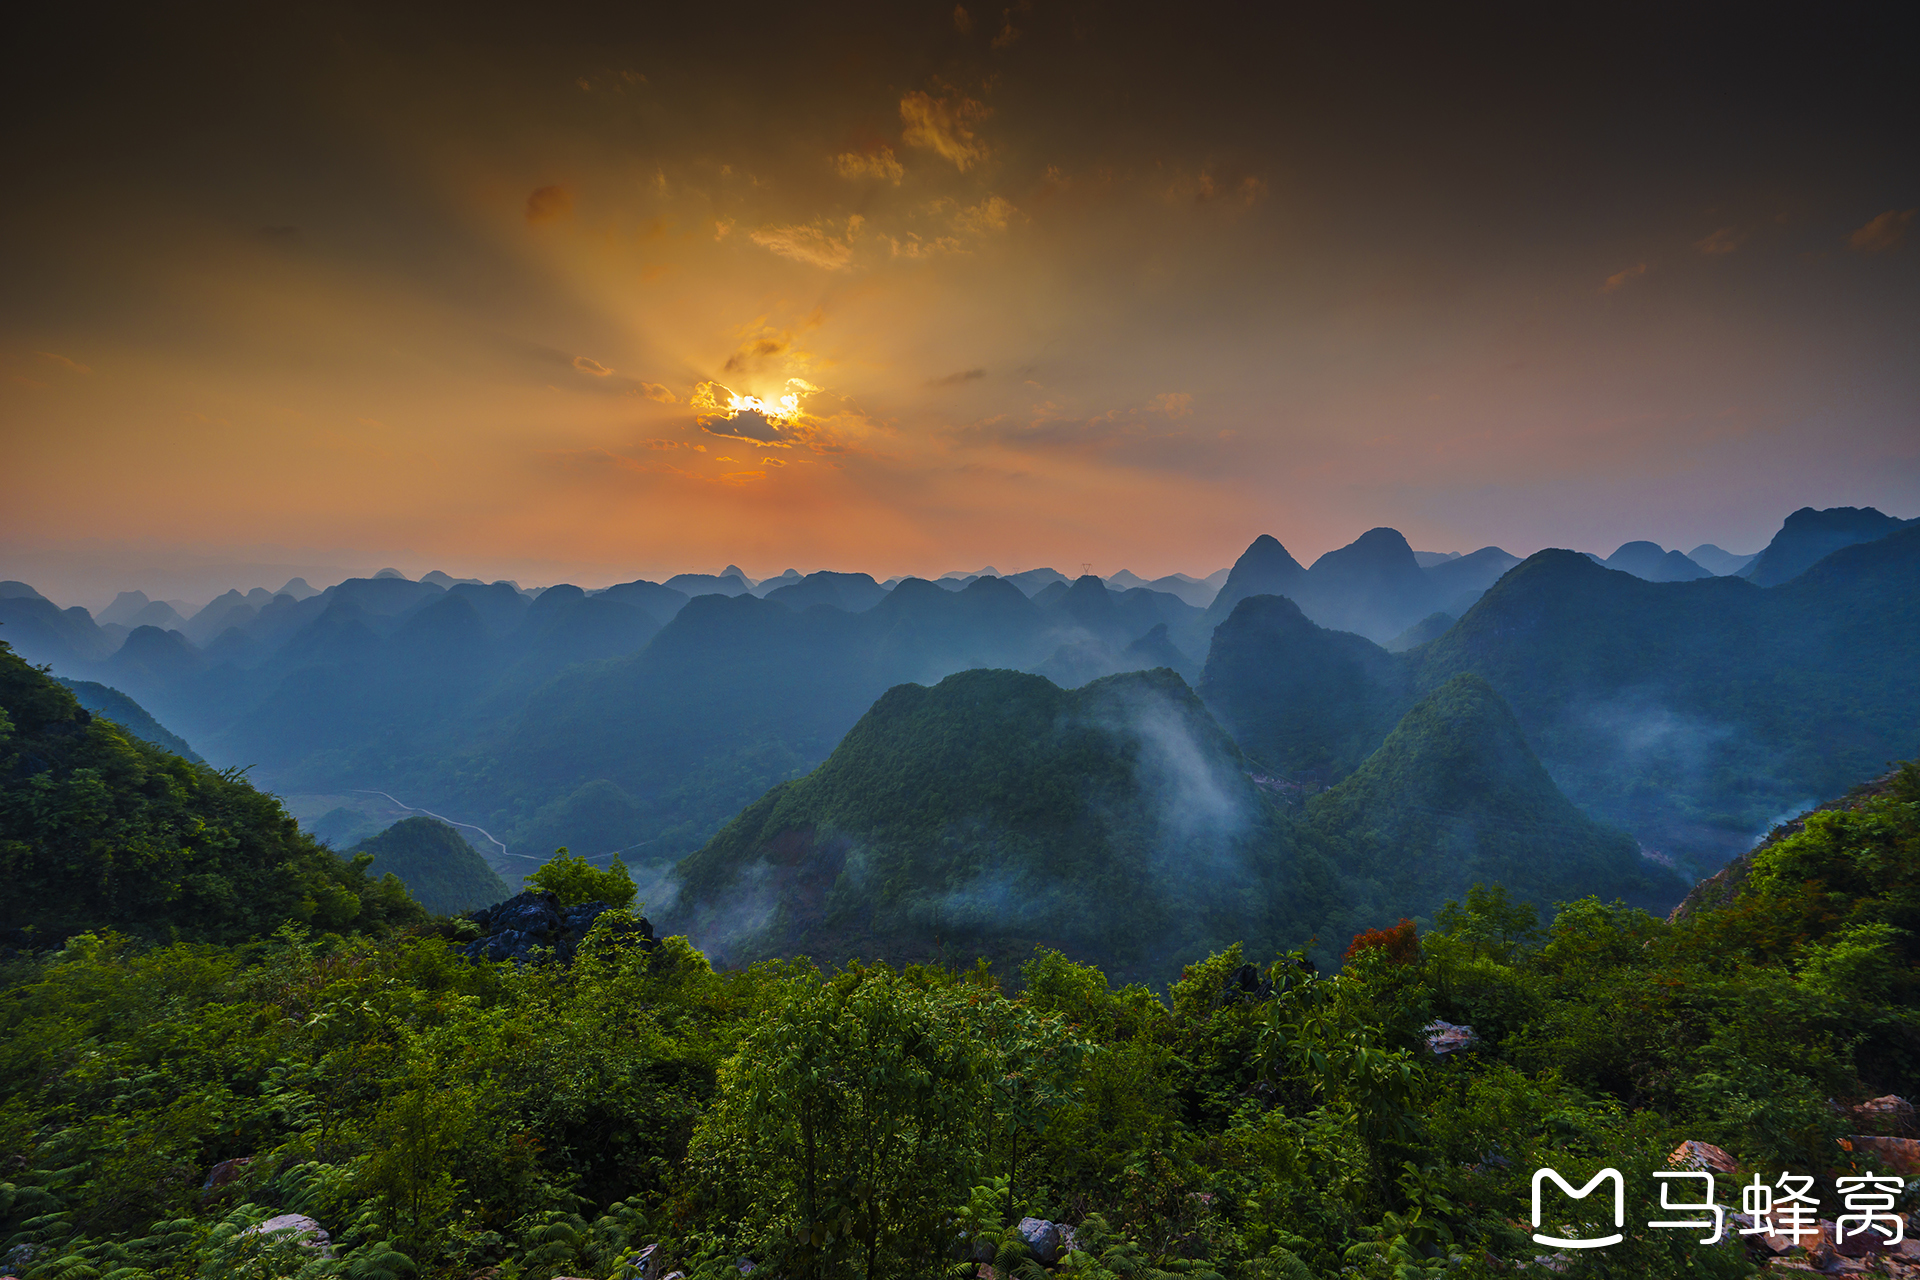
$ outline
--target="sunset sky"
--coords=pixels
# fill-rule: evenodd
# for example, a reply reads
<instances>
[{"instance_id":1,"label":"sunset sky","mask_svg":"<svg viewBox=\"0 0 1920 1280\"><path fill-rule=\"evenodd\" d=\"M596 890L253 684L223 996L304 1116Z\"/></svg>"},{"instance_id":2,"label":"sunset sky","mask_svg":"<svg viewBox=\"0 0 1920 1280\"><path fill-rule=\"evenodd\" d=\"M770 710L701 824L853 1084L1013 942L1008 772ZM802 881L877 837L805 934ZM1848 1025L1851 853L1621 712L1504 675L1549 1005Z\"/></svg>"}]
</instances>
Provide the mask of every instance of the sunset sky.
<instances>
[{"instance_id":1,"label":"sunset sky","mask_svg":"<svg viewBox=\"0 0 1920 1280\"><path fill-rule=\"evenodd\" d=\"M1920 168L1908 47L1869 10L1650 9L1254 7L996 4L455 6L48 6L9 36L0 305L0 570L68 603L103 603L116 589L272 585L270 571L399 569L591 584L739 564L755 575L828 567L891 575L996 566L1210 573L1267 531L1305 560L1386 523L1424 549L1612 549L1627 538L1755 551L1794 507L1860 505L1920 516Z\"/></svg>"}]
</instances>

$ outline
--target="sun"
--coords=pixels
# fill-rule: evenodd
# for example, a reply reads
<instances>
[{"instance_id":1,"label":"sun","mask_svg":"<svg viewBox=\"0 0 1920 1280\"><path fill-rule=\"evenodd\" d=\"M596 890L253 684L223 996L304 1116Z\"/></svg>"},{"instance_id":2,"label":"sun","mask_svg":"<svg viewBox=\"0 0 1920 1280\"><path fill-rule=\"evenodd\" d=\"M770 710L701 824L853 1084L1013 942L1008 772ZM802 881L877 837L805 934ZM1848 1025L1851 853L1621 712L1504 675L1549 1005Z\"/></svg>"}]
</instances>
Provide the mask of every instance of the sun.
<instances>
[{"instance_id":1,"label":"sun","mask_svg":"<svg viewBox=\"0 0 1920 1280\"><path fill-rule=\"evenodd\" d=\"M744 413L756 413L774 425L790 425L804 419L801 399L822 389L803 379L793 378L787 380L780 394L767 396L738 393L716 382L701 383L689 401L693 407L724 419L730 419Z\"/></svg>"}]
</instances>

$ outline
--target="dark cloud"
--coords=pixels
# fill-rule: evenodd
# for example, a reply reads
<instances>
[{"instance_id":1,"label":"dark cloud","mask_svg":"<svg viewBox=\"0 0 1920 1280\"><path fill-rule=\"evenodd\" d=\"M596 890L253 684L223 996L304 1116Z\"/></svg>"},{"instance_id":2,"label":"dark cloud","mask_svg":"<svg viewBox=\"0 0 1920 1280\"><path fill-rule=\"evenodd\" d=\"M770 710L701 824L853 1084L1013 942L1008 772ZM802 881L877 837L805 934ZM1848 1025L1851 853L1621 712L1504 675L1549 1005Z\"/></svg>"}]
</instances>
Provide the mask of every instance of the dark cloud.
<instances>
[{"instance_id":1,"label":"dark cloud","mask_svg":"<svg viewBox=\"0 0 1920 1280\"><path fill-rule=\"evenodd\" d=\"M775 338L761 338L747 344L734 352L725 363L724 370L729 373L738 372L767 359L783 354L788 350L790 343L785 337Z\"/></svg>"},{"instance_id":2,"label":"dark cloud","mask_svg":"<svg viewBox=\"0 0 1920 1280\"><path fill-rule=\"evenodd\" d=\"M928 386L933 387L945 387L954 386L986 378L987 370L983 368L975 368L957 372L929 381Z\"/></svg>"},{"instance_id":3,"label":"dark cloud","mask_svg":"<svg viewBox=\"0 0 1920 1280\"><path fill-rule=\"evenodd\" d=\"M704 417L698 420L701 429L712 435L761 443L784 445L789 443L789 433L782 424L755 410L741 410L729 416Z\"/></svg>"}]
</instances>

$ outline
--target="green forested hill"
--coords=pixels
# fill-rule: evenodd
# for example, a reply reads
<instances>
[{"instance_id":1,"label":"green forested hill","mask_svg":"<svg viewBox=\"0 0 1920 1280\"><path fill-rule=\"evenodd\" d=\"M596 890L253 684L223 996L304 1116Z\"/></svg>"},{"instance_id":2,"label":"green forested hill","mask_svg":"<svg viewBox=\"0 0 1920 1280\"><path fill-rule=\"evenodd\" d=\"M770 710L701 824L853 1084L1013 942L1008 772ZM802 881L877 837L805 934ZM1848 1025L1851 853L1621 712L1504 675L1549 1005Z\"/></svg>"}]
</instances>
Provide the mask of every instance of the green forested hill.
<instances>
[{"instance_id":1,"label":"green forested hill","mask_svg":"<svg viewBox=\"0 0 1920 1280\"><path fill-rule=\"evenodd\" d=\"M1544 905L1586 894L1666 909L1688 886L1670 871L1642 860L1632 837L1594 822L1566 799L1530 750L1510 709L1485 680L1471 674L1454 677L1414 705L1378 748L1350 777L1307 803L1308 822L1346 850L1342 874L1366 881L1382 918L1419 915L1475 882L1502 884L1518 899Z\"/></svg>"},{"instance_id":2,"label":"green forested hill","mask_svg":"<svg viewBox=\"0 0 1920 1280\"><path fill-rule=\"evenodd\" d=\"M1331 870L1311 841L1298 839L1250 782L1240 754L1176 673L1163 669L1109 677L1068 692L1037 676L998 670L963 671L930 688L904 684L883 695L814 773L772 789L676 869L682 892L675 918L704 946L732 960L797 953L837 959L858 955L914 959L943 954L1025 954L1037 941L1095 957L1124 971L1164 975L1172 956L1243 935L1269 945L1306 940L1316 919L1346 914Z\"/></svg>"},{"instance_id":3,"label":"green forested hill","mask_svg":"<svg viewBox=\"0 0 1920 1280\"><path fill-rule=\"evenodd\" d=\"M372 854L371 875L393 874L399 878L416 901L432 914L455 914L504 900L514 892L453 827L427 816L403 819L354 847L352 854Z\"/></svg>"},{"instance_id":4,"label":"green forested hill","mask_svg":"<svg viewBox=\"0 0 1920 1280\"><path fill-rule=\"evenodd\" d=\"M1019 672L976 671L888 691L814 773L772 789L675 870L681 898L668 923L727 962L800 954L835 963L857 956L902 961L954 953L1016 956L1038 943L1148 981L1171 978L1169 956L1243 939L1256 950L1307 944L1404 916L1426 917L1478 881L1499 881L1539 908L1593 893L1667 909L1686 883L1642 859L1632 838L1588 819L1561 794L1526 744L1512 713L1485 680L1462 675L1417 703L1351 777L1298 810L1288 810L1254 779L1258 773L1174 672L1164 669L1105 678L1071 691ZM1252 598L1237 611L1293 613L1288 601Z\"/></svg>"},{"instance_id":5,"label":"green forested hill","mask_svg":"<svg viewBox=\"0 0 1920 1280\"><path fill-rule=\"evenodd\" d=\"M1248 755L1269 768L1339 777L1353 770L1378 745L1411 703L1411 674L1403 661L1361 636L1324 629L1311 622L1291 599L1263 594L1245 599L1216 630L1198 692Z\"/></svg>"},{"instance_id":6,"label":"green forested hill","mask_svg":"<svg viewBox=\"0 0 1920 1280\"><path fill-rule=\"evenodd\" d=\"M329 930L377 930L422 916L397 880L371 880L360 865L345 863L304 835L276 801L233 774L221 774L150 745L79 706L72 692L0 644L0 871L7 889L0 897L0 931L9 946L46 945L79 931L107 927L150 938L231 941L267 934L291 919Z\"/></svg>"}]
</instances>

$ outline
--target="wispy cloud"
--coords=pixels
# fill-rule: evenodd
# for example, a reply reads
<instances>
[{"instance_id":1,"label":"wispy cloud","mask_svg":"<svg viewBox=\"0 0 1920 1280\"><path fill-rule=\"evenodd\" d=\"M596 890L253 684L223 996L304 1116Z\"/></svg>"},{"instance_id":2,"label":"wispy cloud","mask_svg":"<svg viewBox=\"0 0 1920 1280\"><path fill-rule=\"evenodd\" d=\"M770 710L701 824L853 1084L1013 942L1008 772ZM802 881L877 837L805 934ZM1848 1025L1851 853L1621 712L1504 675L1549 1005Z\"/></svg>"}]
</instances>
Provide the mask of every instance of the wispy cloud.
<instances>
[{"instance_id":1,"label":"wispy cloud","mask_svg":"<svg viewBox=\"0 0 1920 1280\"><path fill-rule=\"evenodd\" d=\"M613 370L586 356L580 355L574 357L572 363L575 368L596 377L607 377L613 374Z\"/></svg>"},{"instance_id":2,"label":"wispy cloud","mask_svg":"<svg viewBox=\"0 0 1920 1280\"><path fill-rule=\"evenodd\" d=\"M92 372L91 368L64 355L56 353L41 351L37 351L33 354L41 361L59 366L69 371L85 375Z\"/></svg>"},{"instance_id":3,"label":"wispy cloud","mask_svg":"<svg viewBox=\"0 0 1920 1280\"><path fill-rule=\"evenodd\" d=\"M1601 292L1609 293L1618 291L1632 281L1646 274L1648 270L1647 264L1643 262L1608 276L1601 288Z\"/></svg>"},{"instance_id":4,"label":"wispy cloud","mask_svg":"<svg viewBox=\"0 0 1920 1280\"><path fill-rule=\"evenodd\" d=\"M992 113L984 104L961 95L936 99L922 91L912 91L902 98L899 109L904 128L902 138L907 145L930 150L953 163L961 172L985 159L988 148L974 133L974 126Z\"/></svg>"},{"instance_id":5,"label":"wispy cloud","mask_svg":"<svg viewBox=\"0 0 1920 1280\"><path fill-rule=\"evenodd\" d=\"M832 157L833 167L841 177L851 180L878 180L898 185L903 179L905 171L890 147L882 146L871 152L845 152Z\"/></svg>"},{"instance_id":6,"label":"wispy cloud","mask_svg":"<svg viewBox=\"0 0 1920 1280\"><path fill-rule=\"evenodd\" d=\"M852 240L858 237L864 219L857 214L849 218L844 236L837 236L815 225L769 226L749 233L752 241L776 254L798 262L832 271L846 269L853 257Z\"/></svg>"},{"instance_id":7,"label":"wispy cloud","mask_svg":"<svg viewBox=\"0 0 1920 1280\"><path fill-rule=\"evenodd\" d=\"M1896 248L1903 242L1909 225L1920 208L1911 208L1904 211L1889 210L1877 216L1851 234L1847 242L1852 249L1863 252L1883 252Z\"/></svg>"},{"instance_id":8,"label":"wispy cloud","mask_svg":"<svg viewBox=\"0 0 1920 1280\"><path fill-rule=\"evenodd\" d=\"M784 354L790 349L791 341L785 333L778 336L756 338L746 343L729 356L724 366L725 371L731 373L739 372L764 361Z\"/></svg>"},{"instance_id":9,"label":"wispy cloud","mask_svg":"<svg viewBox=\"0 0 1920 1280\"><path fill-rule=\"evenodd\" d=\"M1737 249L1744 238L1743 234L1734 227L1721 227L1694 243L1694 248L1703 255L1718 256L1732 253Z\"/></svg>"},{"instance_id":10,"label":"wispy cloud","mask_svg":"<svg viewBox=\"0 0 1920 1280\"><path fill-rule=\"evenodd\" d=\"M983 368L975 368L955 372L940 378L929 380L928 387L944 387L960 385L972 381L984 379L987 371Z\"/></svg>"},{"instance_id":11,"label":"wispy cloud","mask_svg":"<svg viewBox=\"0 0 1920 1280\"><path fill-rule=\"evenodd\" d=\"M1010 202L994 194L978 205L961 210L955 219L955 225L959 230L976 234L1005 231L1011 219L1019 212Z\"/></svg>"}]
</instances>

